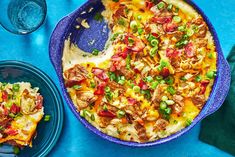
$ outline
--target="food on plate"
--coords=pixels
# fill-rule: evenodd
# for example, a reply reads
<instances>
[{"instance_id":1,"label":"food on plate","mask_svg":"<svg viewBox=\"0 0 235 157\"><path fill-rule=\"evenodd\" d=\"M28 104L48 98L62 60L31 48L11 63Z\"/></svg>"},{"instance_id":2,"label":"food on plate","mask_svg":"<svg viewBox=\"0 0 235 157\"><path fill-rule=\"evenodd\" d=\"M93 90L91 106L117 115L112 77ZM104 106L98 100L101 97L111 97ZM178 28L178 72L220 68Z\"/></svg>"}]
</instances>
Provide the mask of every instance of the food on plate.
<instances>
[{"instance_id":1,"label":"food on plate","mask_svg":"<svg viewBox=\"0 0 235 157\"><path fill-rule=\"evenodd\" d=\"M38 124L44 115L43 98L38 91L40 88L32 88L30 83L24 82L12 83L14 84L8 83L4 83L0 82L0 143L7 143L12 145L21 147L28 146L32 147L32 140L36 134L36 129Z\"/></svg>"},{"instance_id":2,"label":"food on plate","mask_svg":"<svg viewBox=\"0 0 235 157\"><path fill-rule=\"evenodd\" d=\"M70 96L80 115L99 130L109 135L126 141L143 142L154 141L168 136L179 131L185 127L189 126L202 109L210 94L216 75L216 66L217 54L213 38L204 19L188 4L182 0L165 0L161 1L149 0L102 0L106 9L101 14L108 23L111 31L110 37L104 50L100 51L96 49L91 54L84 52L75 45L69 39L65 41L62 61L64 82Z\"/></svg>"}]
</instances>

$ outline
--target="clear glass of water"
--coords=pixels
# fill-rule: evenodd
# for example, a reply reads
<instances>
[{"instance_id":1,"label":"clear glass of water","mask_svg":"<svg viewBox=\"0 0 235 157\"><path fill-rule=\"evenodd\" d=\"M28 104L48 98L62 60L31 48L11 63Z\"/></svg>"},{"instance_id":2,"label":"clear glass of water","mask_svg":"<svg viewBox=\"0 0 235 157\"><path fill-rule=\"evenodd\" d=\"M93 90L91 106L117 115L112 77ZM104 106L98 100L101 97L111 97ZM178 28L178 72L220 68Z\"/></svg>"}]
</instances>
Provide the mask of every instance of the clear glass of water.
<instances>
[{"instance_id":1,"label":"clear glass of water","mask_svg":"<svg viewBox=\"0 0 235 157\"><path fill-rule=\"evenodd\" d=\"M39 28L43 23L46 16L47 10L46 0L0 0L0 24L7 30L13 33L18 34L27 34L32 32Z\"/></svg>"}]
</instances>

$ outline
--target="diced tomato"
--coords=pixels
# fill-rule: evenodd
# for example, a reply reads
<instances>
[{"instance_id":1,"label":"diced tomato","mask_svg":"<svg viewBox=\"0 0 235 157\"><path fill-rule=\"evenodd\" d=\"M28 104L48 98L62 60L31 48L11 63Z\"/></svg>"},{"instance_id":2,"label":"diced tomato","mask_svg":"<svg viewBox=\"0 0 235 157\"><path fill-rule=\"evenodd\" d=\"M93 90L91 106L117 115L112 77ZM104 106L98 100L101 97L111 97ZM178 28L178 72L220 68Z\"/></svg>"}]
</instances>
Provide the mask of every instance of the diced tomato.
<instances>
[{"instance_id":1,"label":"diced tomato","mask_svg":"<svg viewBox=\"0 0 235 157\"><path fill-rule=\"evenodd\" d=\"M209 80L205 80L201 82L201 86L199 87L201 87L200 94L204 94L208 85L210 82Z\"/></svg>"},{"instance_id":2,"label":"diced tomato","mask_svg":"<svg viewBox=\"0 0 235 157\"><path fill-rule=\"evenodd\" d=\"M114 118L116 117L116 114L111 111L106 110L102 110L98 112L98 115L101 117Z\"/></svg>"},{"instance_id":3,"label":"diced tomato","mask_svg":"<svg viewBox=\"0 0 235 157\"><path fill-rule=\"evenodd\" d=\"M130 105L135 105L137 102L137 100L133 98L127 98L128 101Z\"/></svg>"},{"instance_id":4,"label":"diced tomato","mask_svg":"<svg viewBox=\"0 0 235 157\"><path fill-rule=\"evenodd\" d=\"M4 111L4 115L7 116L9 114L9 110L5 107L3 106Z\"/></svg>"},{"instance_id":5,"label":"diced tomato","mask_svg":"<svg viewBox=\"0 0 235 157\"><path fill-rule=\"evenodd\" d=\"M13 136L18 134L17 130L11 129L13 128L8 128L7 130L6 128L4 132L8 135L9 135Z\"/></svg>"},{"instance_id":6,"label":"diced tomato","mask_svg":"<svg viewBox=\"0 0 235 157\"><path fill-rule=\"evenodd\" d=\"M142 80L141 79L138 85L141 89L146 90L148 89L148 87L146 83Z\"/></svg>"},{"instance_id":7,"label":"diced tomato","mask_svg":"<svg viewBox=\"0 0 235 157\"><path fill-rule=\"evenodd\" d=\"M136 73L140 73L140 71L136 68L134 68L134 72Z\"/></svg>"},{"instance_id":8,"label":"diced tomato","mask_svg":"<svg viewBox=\"0 0 235 157\"><path fill-rule=\"evenodd\" d=\"M171 16L168 16L164 17L154 17L150 20L155 23L162 24L170 23L172 21L172 17Z\"/></svg>"},{"instance_id":9,"label":"diced tomato","mask_svg":"<svg viewBox=\"0 0 235 157\"><path fill-rule=\"evenodd\" d=\"M155 33L152 33L153 36L157 38L159 37L159 34Z\"/></svg>"},{"instance_id":10,"label":"diced tomato","mask_svg":"<svg viewBox=\"0 0 235 157\"><path fill-rule=\"evenodd\" d=\"M76 85L80 85L82 81L86 80L84 79L79 81L75 80L67 80L65 84L66 87L70 88Z\"/></svg>"},{"instance_id":11,"label":"diced tomato","mask_svg":"<svg viewBox=\"0 0 235 157\"><path fill-rule=\"evenodd\" d=\"M11 109L10 107L10 112L14 114L16 114L20 112L20 107L15 104L12 104Z\"/></svg>"},{"instance_id":12,"label":"diced tomato","mask_svg":"<svg viewBox=\"0 0 235 157\"><path fill-rule=\"evenodd\" d=\"M125 37L124 41L127 46L127 48L133 51L138 52L142 51L144 49L145 45L142 41L142 40L135 36L130 34L129 34ZM130 42L131 41L133 42Z\"/></svg>"},{"instance_id":13,"label":"diced tomato","mask_svg":"<svg viewBox=\"0 0 235 157\"><path fill-rule=\"evenodd\" d=\"M177 57L180 55L180 52L175 49L171 48L167 48L166 51L166 56L170 58Z\"/></svg>"},{"instance_id":14,"label":"diced tomato","mask_svg":"<svg viewBox=\"0 0 235 157\"><path fill-rule=\"evenodd\" d=\"M177 24L173 23L165 23L163 26L164 31L167 32L173 32L177 30L178 26Z\"/></svg>"},{"instance_id":15,"label":"diced tomato","mask_svg":"<svg viewBox=\"0 0 235 157\"><path fill-rule=\"evenodd\" d=\"M166 67L164 67L160 73L160 75L161 75L165 78L169 76L170 74L170 72L168 68Z\"/></svg>"},{"instance_id":16,"label":"diced tomato","mask_svg":"<svg viewBox=\"0 0 235 157\"><path fill-rule=\"evenodd\" d=\"M118 54L124 59L126 59L128 54L129 50L126 46L121 53Z\"/></svg>"},{"instance_id":17,"label":"diced tomato","mask_svg":"<svg viewBox=\"0 0 235 157\"><path fill-rule=\"evenodd\" d=\"M36 109L41 109L42 107L43 101L43 97L40 95L39 94L36 98Z\"/></svg>"},{"instance_id":18,"label":"diced tomato","mask_svg":"<svg viewBox=\"0 0 235 157\"><path fill-rule=\"evenodd\" d=\"M95 90L94 94L97 95L103 95L105 90L105 85L107 84L103 82L101 83L97 86L96 92Z\"/></svg>"},{"instance_id":19,"label":"diced tomato","mask_svg":"<svg viewBox=\"0 0 235 157\"><path fill-rule=\"evenodd\" d=\"M195 49L192 43L191 42L189 43L185 46L185 52L188 58L189 57L193 57L195 54Z\"/></svg>"},{"instance_id":20,"label":"diced tomato","mask_svg":"<svg viewBox=\"0 0 235 157\"><path fill-rule=\"evenodd\" d=\"M107 75L103 69L97 68L92 68L92 72L95 76L104 81L108 81L109 79L108 75Z\"/></svg>"},{"instance_id":21,"label":"diced tomato","mask_svg":"<svg viewBox=\"0 0 235 157\"><path fill-rule=\"evenodd\" d=\"M2 98L4 102L5 100L5 103L8 99L8 95L7 91L4 90L2 93Z\"/></svg>"},{"instance_id":22,"label":"diced tomato","mask_svg":"<svg viewBox=\"0 0 235 157\"><path fill-rule=\"evenodd\" d=\"M154 5L154 3L149 1L147 1L145 2L146 6L147 9L151 9Z\"/></svg>"}]
</instances>

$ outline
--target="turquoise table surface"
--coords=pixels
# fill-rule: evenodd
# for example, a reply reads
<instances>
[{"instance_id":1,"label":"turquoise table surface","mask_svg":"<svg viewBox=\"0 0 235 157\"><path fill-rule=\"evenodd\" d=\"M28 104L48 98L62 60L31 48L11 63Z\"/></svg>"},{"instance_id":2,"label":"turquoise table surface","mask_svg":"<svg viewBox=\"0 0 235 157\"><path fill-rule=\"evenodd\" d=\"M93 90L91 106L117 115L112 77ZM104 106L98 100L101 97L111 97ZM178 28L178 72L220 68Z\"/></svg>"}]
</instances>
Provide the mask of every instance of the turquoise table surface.
<instances>
[{"instance_id":1,"label":"turquoise table surface","mask_svg":"<svg viewBox=\"0 0 235 157\"><path fill-rule=\"evenodd\" d=\"M102 139L85 128L76 118L70 110L66 103L64 108L65 118L63 131L59 140L49 155L51 157L58 157L62 156L69 157L116 157L128 157L132 156L139 157L150 157L154 156L165 157L229 157L232 156L212 146L206 144L198 140L198 137L200 128L200 124L196 125L193 129L181 137L177 139L162 145L144 148L132 148L115 144ZM83 4L86 0L47 0L48 6L48 13L44 24L40 29L33 33L28 35L22 36L12 34L0 27L0 60L16 60L28 62L38 67L51 77L59 88L59 83L55 72L49 59L48 50L49 41L52 31L60 19ZM235 43L235 0L228 0L224 1L216 0L194 0L198 5L207 15L217 31L224 54L227 56L232 47Z\"/></svg>"}]
</instances>

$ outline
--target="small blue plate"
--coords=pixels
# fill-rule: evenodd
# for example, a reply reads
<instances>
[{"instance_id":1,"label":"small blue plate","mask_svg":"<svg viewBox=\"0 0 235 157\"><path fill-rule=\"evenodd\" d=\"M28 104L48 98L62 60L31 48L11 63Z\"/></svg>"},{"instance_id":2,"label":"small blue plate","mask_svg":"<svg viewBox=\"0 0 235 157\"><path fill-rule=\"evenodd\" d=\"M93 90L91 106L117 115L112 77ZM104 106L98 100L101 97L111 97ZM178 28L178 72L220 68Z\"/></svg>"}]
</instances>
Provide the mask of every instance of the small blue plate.
<instances>
[{"instance_id":1,"label":"small blue plate","mask_svg":"<svg viewBox=\"0 0 235 157\"><path fill-rule=\"evenodd\" d=\"M22 150L20 152L18 155L14 155L12 150L12 146L4 145L0 148L0 157L11 157L15 156L20 157L43 157L47 155L51 150L56 143L60 135L63 125L63 117L64 119L63 110L63 102L58 90L55 85L49 77L44 73L35 67L26 63L22 62L14 61L0 61L0 82L8 82L12 83L17 82L22 82L22 81L31 83L32 87L39 87L39 91L44 98L44 111L45 115L51 115L50 121L46 122L42 119L37 128L37 135L33 142L33 148L26 147Z\"/></svg>"}]
</instances>

